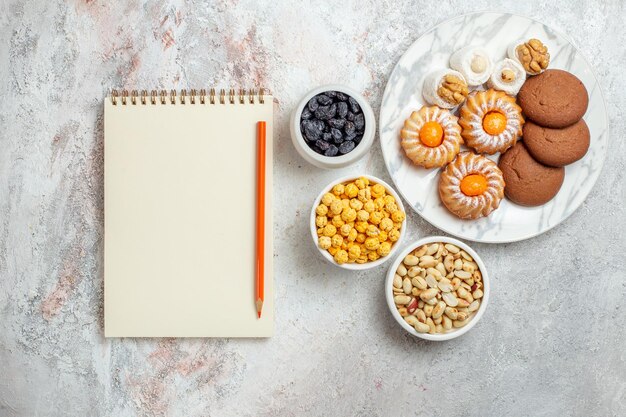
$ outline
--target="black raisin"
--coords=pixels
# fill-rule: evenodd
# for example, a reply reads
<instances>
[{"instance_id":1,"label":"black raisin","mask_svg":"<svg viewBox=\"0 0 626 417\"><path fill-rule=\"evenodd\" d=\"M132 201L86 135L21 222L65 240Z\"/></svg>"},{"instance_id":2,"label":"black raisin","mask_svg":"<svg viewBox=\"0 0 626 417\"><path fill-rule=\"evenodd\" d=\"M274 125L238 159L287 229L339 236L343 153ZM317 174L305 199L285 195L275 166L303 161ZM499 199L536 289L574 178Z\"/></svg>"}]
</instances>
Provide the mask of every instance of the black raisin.
<instances>
[{"instance_id":1,"label":"black raisin","mask_svg":"<svg viewBox=\"0 0 626 417\"><path fill-rule=\"evenodd\" d=\"M337 92L336 98L340 101L345 101L349 98L348 97L346 94L339 92Z\"/></svg>"},{"instance_id":2,"label":"black raisin","mask_svg":"<svg viewBox=\"0 0 626 417\"><path fill-rule=\"evenodd\" d=\"M360 107L357 102L356 100L351 97L349 97L348 100L352 112L355 113L359 113L360 111Z\"/></svg>"},{"instance_id":3,"label":"black raisin","mask_svg":"<svg viewBox=\"0 0 626 417\"><path fill-rule=\"evenodd\" d=\"M356 132L353 132L353 133L345 135L345 140L347 141L356 140L357 136L358 136Z\"/></svg>"},{"instance_id":4,"label":"black raisin","mask_svg":"<svg viewBox=\"0 0 626 417\"><path fill-rule=\"evenodd\" d=\"M344 102L340 102L338 103L337 104L337 116L342 119L345 119L347 114L348 114L348 104Z\"/></svg>"},{"instance_id":5,"label":"black raisin","mask_svg":"<svg viewBox=\"0 0 626 417\"><path fill-rule=\"evenodd\" d=\"M322 106L326 106L331 104L332 103L332 99L326 95L325 94L321 94L315 97L317 97L317 102Z\"/></svg>"},{"instance_id":6,"label":"black raisin","mask_svg":"<svg viewBox=\"0 0 626 417\"><path fill-rule=\"evenodd\" d=\"M327 96L331 98L332 98L336 97L337 93L336 91L326 91L328 92L323 93Z\"/></svg>"},{"instance_id":7,"label":"black raisin","mask_svg":"<svg viewBox=\"0 0 626 417\"><path fill-rule=\"evenodd\" d=\"M328 141L327 142L332 140L332 136L331 133L323 133L322 138L324 141Z\"/></svg>"},{"instance_id":8,"label":"black raisin","mask_svg":"<svg viewBox=\"0 0 626 417\"><path fill-rule=\"evenodd\" d=\"M336 116L337 110L337 105L338 104L334 103L330 106L329 112L330 118L334 118Z\"/></svg>"},{"instance_id":9,"label":"black raisin","mask_svg":"<svg viewBox=\"0 0 626 417\"><path fill-rule=\"evenodd\" d=\"M315 142L315 146L321 150L323 151L327 150L330 146L330 145L331 144L326 141L322 140L318 140Z\"/></svg>"},{"instance_id":10,"label":"black raisin","mask_svg":"<svg viewBox=\"0 0 626 417\"><path fill-rule=\"evenodd\" d=\"M347 135L349 135L355 132L355 126L353 122L349 121L347 121L344 127L344 130Z\"/></svg>"},{"instance_id":11,"label":"black raisin","mask_svg":"<svg viewBox=\"0 0 626 417\"><path fill-rule=\"evenodd\" d=\"M307 141L314 141L320 138L321 133L316 127L313 121L304 120L301 126L301 130L303 135Z\"/></svg>"},{"instance_id":12,"label":"black raisin","mask_svg":"<svg viewBox=\"0 0 626 417\"><path fill-rule=\"evenodd\" d=\"M338 149L335 145L330 145L329 147L324 153L325 156L333 157L336 156L339 150Z\"/></svg>"},{"instance_id":13,"label":"black raisin","mask_svg":"<svg viewBox=\"0 0 626 417\"><path fill-rule=\"evenodd\" d=\"M343 133L338 129L332 128L331 131L332 138L335 143L338 144L342 142L343 142Z\"/></svg>"},{"instance_id":14,"label":"black raisin","mask_svg":"<svg viewBox=\"0 0 626 417\"><path fill-rule=\"evenodd\" d=\"M346 119L350 121L354 121L355 117L354 113L350 112L348 112L346 116Z\"/></svg>"},{"instance_id":15,"label":"black raisin","mask_svg":"<svg viewBox=\"0 0 626 417\"><path fill-rule=\"evenodd\" d=\"M345 124L345 120L343 119L330 119L327 124L334 128L341 129L343 128Z\"/></svg>"},{"instance_id":16,"label":"black raisin","mask_svg":"<svg viewBox=\"0 0 626 417\"><path fill-rule=\"evenodd\" d=\"M325 125L325 124L323 121L319 120L312 120L312 122L314 126L320 133L324 131Z\"/></svg>"},{"instance_id":17,"label":"black raisin","mask_svg":"<svg viewBox=\"0 0 626 417\"><path fill-rule=\"evenodd\" d=\"M356 145L355 142L351 141L344 141L339 147L339 153L344 154L346 154L350 152L354 149Z\"/></svg>"},{"instance_id":18,"label":"black raisin","mask_svg":"<svg viewBox=\"0 0 626 417\"><path fill-rule=\"evenodd\" d=\"M315 112L318 109L319 105L317 101L316 97L311 98L308 103L308 108L311 112Z\"/></svg>"},{"instance_id":19,"label":"black raisin","mask_svg":"<svg viewBox=\"0 0 626 417\"><path fill-rule=\"evenodd\" d=\"M310 119L312 115L311 111L307 108L309 107L305 107L302 112L301 115L301 119L307 120L305 119Z\"/></svg>"},{"instance_id":20,"label":"black raisin","mask_svg":"<svg viewBox=\"0 0 626 417\"><path fill-rule=\"evenodd\" d=\"M362 113L355 116L355 118L354 123L357 130L361 130L363 129L365 124L364 116Z\"/></svg>"},{"instance_id":21,"label":"black raisin","mask_svg":"<svg viewBox=\"0 0 626 417\"><path fill-rule=\"evenodd\" d=\"M326 120L331 118L330 111L330 106L320 106L315 112L315 117L320 120Z\"/></svg>"}]
</instances>

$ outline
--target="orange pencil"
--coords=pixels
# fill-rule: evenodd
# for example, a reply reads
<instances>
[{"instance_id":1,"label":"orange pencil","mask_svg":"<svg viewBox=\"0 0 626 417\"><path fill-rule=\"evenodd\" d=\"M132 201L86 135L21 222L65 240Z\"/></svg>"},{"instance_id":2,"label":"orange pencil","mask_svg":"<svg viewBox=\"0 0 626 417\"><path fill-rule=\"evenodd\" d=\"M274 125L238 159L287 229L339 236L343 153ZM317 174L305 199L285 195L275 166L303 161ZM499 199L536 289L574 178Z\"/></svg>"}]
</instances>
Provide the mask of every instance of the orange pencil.
<instances>
[{"instance_id":1,"label":"orange pencil","mask_svg":"<svg viewBox=\"0 0 626 417\"><path fill-rule=\"evenodd\" d=\"M256 229L256 291L257 293L256 306L258 317L260 320L264 299L264 280L265 240L265 184L266 162L266 121L259 121L257 124L257 206Z\"/></svg>"}]
</instances>

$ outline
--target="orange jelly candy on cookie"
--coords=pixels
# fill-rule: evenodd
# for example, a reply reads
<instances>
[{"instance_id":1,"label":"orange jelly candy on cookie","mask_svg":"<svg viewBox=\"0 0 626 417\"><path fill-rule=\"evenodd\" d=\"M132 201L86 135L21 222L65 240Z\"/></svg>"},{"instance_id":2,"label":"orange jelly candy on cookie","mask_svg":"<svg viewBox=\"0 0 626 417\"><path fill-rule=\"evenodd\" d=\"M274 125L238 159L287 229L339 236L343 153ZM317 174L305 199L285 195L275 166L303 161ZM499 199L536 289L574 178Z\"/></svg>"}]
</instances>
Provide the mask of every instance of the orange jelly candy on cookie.
<instances>
[{"instance_id":1,"label":"orange jelly candy on cookie","mask_svg":"<svg viewBox=\"0 0 626 417\"><path fill-rule=\"evenodd\" d=\"M419 133L419 138L422 144L429 147L437 147L442 143L443 139L443 129L441 125L437 122L433 121L429 121L424 124Z\"/></svg>"},{"instance_id":2,"label":"orange jelly candy on cookie","mask_svg":"<svg viewBox=\"0 0 626 417\"><path fill-rule=\"evenodd\" d=\"M506 129L507 121L505 115L497 111L489 111L483 118L483 128L485 132L493 136L497 135L501 133Z\"/></svg>"},{"instance_id":3,"label":"orange jelly candy on cookie","mask_svg":"<svg viewBox=\"0 0 626 417\"><path fill-rule=\"evenodd\" d=\"M471 174L466 176L462 179L460 184L460 188L463 193L468 196L475 196L483 194L487 188L487 182L486 178L482 175L476 174Z\"/></svg>"}]
</instances>

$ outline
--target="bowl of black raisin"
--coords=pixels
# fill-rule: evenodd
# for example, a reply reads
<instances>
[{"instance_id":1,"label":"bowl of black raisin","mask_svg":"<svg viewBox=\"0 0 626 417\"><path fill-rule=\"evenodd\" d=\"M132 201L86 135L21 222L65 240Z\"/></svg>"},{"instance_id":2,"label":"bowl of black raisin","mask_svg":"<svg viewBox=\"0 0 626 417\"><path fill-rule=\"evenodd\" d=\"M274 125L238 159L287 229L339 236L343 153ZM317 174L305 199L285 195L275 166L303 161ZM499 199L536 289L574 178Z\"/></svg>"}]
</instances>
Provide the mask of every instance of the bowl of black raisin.
<instances>
[{"instance_id":1,"label":"bowl of black raisin","mask_svg":"<svg viewBox=\"0 0 626 417\"><path fill-rule=\"evenodd\" d=\"M362 158L369 150L373 142L375 134L375 117L370 105L360 93L348 87L340 85L325 85L310 91L299 103L292 114L291 127L292 142L301 156L310 163L321 168L339 168L344 167Z\"/></svg>"}]
</instances>

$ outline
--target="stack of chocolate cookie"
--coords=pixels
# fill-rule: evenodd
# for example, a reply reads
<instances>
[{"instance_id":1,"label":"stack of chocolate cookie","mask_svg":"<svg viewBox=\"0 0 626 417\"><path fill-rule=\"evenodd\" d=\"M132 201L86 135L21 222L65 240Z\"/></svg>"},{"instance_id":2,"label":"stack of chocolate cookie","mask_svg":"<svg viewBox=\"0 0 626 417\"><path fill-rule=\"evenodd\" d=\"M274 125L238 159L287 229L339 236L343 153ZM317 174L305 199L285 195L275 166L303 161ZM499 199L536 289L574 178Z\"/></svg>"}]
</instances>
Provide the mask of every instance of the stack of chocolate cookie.
<instances>
[{"instance_id":1,"label":"stack of chocolate cookie","mask_svg":"<svg viewBox=\"0 0 626 417\"><path fill-rule=\"evenodd\" d=\"M522 87L517 98L527 120L523 128L523 140L518 142L501 156L499 163L506 183L505 194L509 199L518 204L528 206L535 206L545 204L557 194L563 182L565 173L564 166L579 160L585 155L589 147L590 139L589 129L582 118L588 106L588 94L582 82L568 71L549 69L527 80Z\"/></svg>"}]
</instances>

